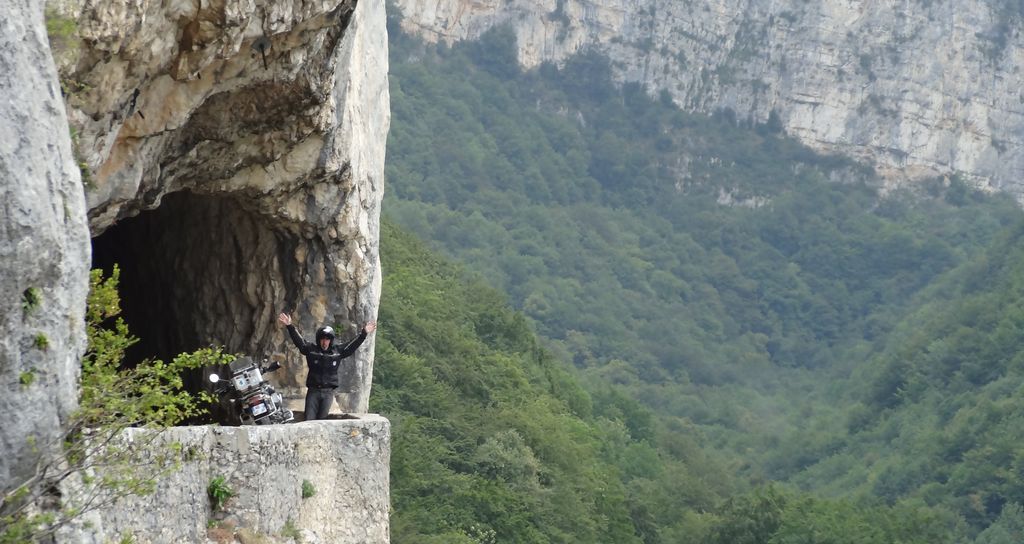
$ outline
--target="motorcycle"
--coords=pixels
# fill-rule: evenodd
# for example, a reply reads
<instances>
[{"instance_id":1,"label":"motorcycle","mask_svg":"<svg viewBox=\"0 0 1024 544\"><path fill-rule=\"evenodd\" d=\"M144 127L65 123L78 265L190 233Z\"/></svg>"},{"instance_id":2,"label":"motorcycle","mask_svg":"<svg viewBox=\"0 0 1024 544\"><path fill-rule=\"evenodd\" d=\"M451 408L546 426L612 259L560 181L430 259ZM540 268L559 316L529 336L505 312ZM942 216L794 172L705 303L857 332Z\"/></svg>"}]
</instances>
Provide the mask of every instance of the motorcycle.
<instances>
[{"instance_id":1,"label":"motorcycle","mask_svg":"<svg viewBox=\"0 0 1024 544\"><path fill-rule=\"evenodd\" d=\"M223 381L217 373L209 375L209 379L214 385L214 391L220 399L222 405L227 408L232 423L246 425L260 425L292 422L295 416L291 410L284 408L282 396L276 392L269 382L263 379L263 374L272 372L282 367L278 361L262 368L249 357L242 357L232 361L229 365L231 375L229 379Z\"/></svg>"}]
</instances>

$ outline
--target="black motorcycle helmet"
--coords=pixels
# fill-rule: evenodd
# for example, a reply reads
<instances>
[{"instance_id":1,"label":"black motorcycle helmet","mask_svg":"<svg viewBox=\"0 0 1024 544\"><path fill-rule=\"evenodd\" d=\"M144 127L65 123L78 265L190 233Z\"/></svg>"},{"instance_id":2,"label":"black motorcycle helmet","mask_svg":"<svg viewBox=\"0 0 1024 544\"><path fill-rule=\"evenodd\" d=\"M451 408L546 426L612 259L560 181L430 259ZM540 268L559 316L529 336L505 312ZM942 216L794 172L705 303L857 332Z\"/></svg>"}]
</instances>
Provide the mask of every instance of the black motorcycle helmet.
<instances>
[{"instance_id":1,"label":"black motorcycle helmet","mask_svg":"<svg viewBox=\"0 0 1024 544\"><path fill-rule=\"evenodd\" d=\"M329 339L333 343L335 336L333 328L329 326L325 326L320 328L316 331L316 341L318 345L322 338L325 338Z\"/></svg>"}]
</instances>

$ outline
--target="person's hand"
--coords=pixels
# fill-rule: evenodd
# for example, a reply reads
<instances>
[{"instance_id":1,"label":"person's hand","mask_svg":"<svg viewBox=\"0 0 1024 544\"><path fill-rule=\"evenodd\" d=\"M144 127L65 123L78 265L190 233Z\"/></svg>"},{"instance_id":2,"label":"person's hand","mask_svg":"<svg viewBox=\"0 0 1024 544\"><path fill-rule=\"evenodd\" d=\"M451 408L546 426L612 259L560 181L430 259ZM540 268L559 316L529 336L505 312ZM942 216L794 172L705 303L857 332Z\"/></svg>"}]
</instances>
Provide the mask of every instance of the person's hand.
<instances>
[{"instance_id":1,"label":"person's hand","mask_svg":"<svg viewBox=\"0 0 1024 544\"><path fill-rule=\"evenodd\" d=\"M278 321L284 325L289 327L292 323L290 316L282 312L278 317Z\"/></svg>"},{"instance_id":2,"label":"person's hand","mask_svg":"<svg viewBox=\"0 0 1024 544\"><path fill-rule=\"evenodd\" d=\"M371 321L365 325L363 329L366 334L370 334L374 332L376 330L377 326L377 325L376 321Z\"/></svg>"}]
</instances>

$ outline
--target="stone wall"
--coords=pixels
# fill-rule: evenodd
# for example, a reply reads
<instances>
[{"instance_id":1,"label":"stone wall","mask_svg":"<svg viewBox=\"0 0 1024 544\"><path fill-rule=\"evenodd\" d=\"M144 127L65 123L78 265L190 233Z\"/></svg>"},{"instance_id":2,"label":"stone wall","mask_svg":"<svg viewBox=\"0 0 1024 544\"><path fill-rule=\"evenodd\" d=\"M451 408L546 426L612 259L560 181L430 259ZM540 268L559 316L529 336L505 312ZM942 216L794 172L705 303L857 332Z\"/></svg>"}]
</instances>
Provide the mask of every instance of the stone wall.
<instances>
[{"instance_id":1,"label":"stone wall","mask_svg":"<svg viewBox=\"0 0 1024 544\"><path fill-rule=\"evenodd\" d=\"M209 538L229 538L232 533L258 535L265 542L284 542L300 533L303 543L378 544L388 543L390 427L388 420L369 413L358 419L334 419L283 425L228 427L208 426L172 428L161 435L160 443L181 443L182 469L159 481L155 494L124 499L94 516L93 529L64 537L65 541L102 543L131 535L137 543L205 542ZM214 512L207 492L210 482L222 476L226 487L235 493L221 511ZM303 499L303 481L312 485L313 495ZM148 431L136 430L133 439L142 439Z\"/></svg>"}]
</instances>

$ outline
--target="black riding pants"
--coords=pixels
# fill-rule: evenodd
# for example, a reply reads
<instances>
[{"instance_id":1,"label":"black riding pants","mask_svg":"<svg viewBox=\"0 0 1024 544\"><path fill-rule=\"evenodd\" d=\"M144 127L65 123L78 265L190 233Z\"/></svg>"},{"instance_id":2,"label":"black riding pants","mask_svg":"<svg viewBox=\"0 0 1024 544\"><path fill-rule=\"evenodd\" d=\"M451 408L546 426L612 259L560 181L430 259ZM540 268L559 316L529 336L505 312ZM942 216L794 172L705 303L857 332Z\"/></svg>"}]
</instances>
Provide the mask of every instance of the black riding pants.
<instances>
[{"instance_id":1,"label":"black riding pants","mask_svg":"<svg viewBox=\"0 0 1024 544\"><path fill-rule=\"evenodd\" d=\"M308 421L327 418L334 400L335 388L308 388L305 403L305 420Z\"/></svg>"}]
</instances>

